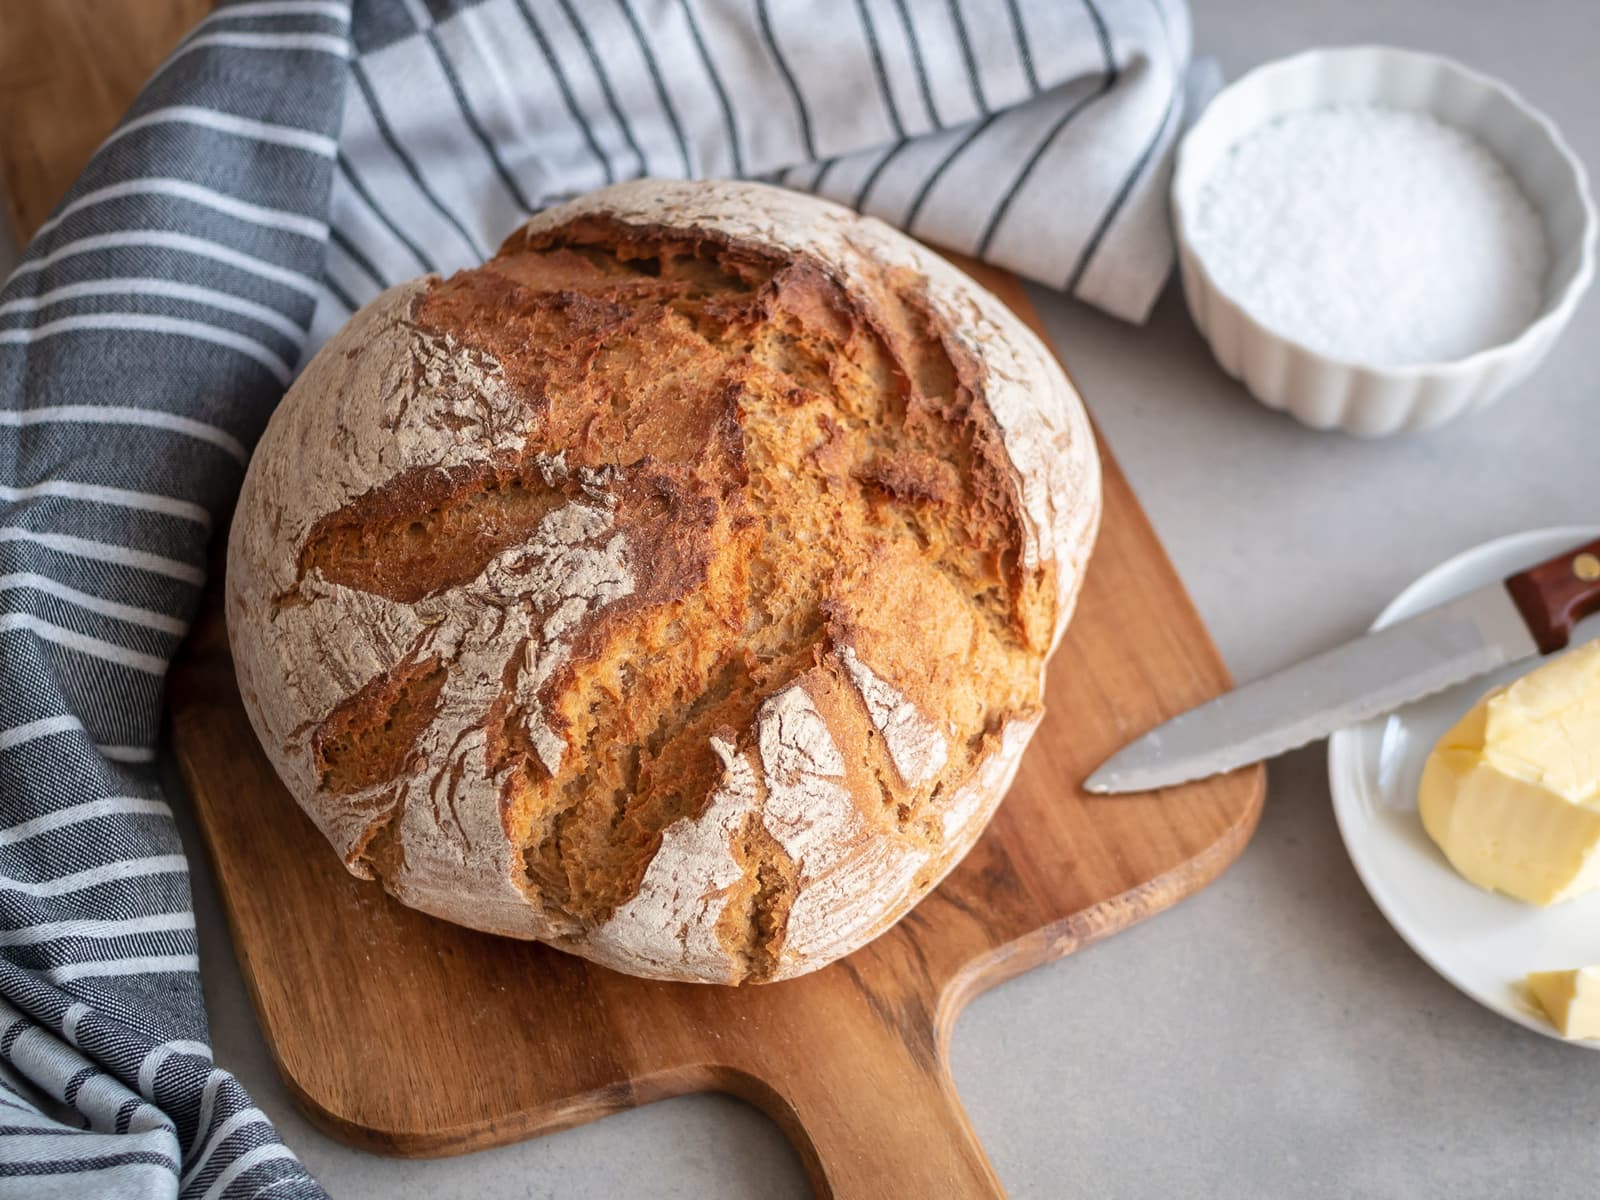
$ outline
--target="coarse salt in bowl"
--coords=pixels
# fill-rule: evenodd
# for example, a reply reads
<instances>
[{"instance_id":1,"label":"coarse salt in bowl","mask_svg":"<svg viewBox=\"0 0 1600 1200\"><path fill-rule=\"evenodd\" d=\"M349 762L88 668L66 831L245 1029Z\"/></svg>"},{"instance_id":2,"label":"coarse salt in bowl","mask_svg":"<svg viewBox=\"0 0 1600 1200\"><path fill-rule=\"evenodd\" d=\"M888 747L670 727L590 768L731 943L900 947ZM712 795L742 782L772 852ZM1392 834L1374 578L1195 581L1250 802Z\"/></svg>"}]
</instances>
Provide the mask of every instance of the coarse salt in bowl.
<instances>
[{"instance_id":1,"label":"coarse salt in bowl","mask_svg":"<svg viewBox=\"0 0 1600 1200\"><path fill-rule=\"evenodd\" d=\"M1219 93L1180 144L1172 192L1181 274L1188 308L1221 365L1267 406L1287 411L1306 424L1371 436L1428 428L1494 401L1541 362L1592 280L1597 223L1584 170L1551 122L1506 87L1444 58L1377 46L1312 51L1258 68Z\"/></svg>"}]
</instances>

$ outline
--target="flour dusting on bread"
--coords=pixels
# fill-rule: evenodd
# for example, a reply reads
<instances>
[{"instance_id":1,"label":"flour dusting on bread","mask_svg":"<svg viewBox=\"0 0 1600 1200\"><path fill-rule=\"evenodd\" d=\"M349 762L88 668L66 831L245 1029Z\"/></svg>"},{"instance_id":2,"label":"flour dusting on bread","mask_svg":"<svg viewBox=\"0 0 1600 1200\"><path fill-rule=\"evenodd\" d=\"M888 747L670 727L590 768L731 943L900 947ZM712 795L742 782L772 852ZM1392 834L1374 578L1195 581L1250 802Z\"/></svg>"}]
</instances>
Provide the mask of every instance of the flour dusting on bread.
<instances>
[{"instance_id":1,"label":"flour dusting on bread","mask_svg":"<svg viewBox=\"0 0 1600 1200\"><path fill-rule=\"evenodd\" d=\"M883 736L896 769L902 779L911 786L921 785L938 775L947 761L948 747L944 735L912 702L875 674L860 659L852 647L846 646L840 649L840 656L876 727Z\"/></svg>"},{"instance_id":2,"label":"flour dusting on bread","mask_svg":"<svg viewBox=\"0 0 1600 1200\"><path fill-rule=\"evenodd\" d=\"M727 891L743 874L729 847L741 824L758 804L757 782L751 764L726 741L713 737L711 744L726 773L699 818L684 818L667 829L633 899L624 904L596 934L596 944L604 947L610 962L644 961L663 972L692 972L699 978L730 982L736 978L735 965L727 947L716 937L716 927L726 905Z\"/></svg>"},{"instance_id":3,"label":"flour dusting on bread","mask_svg":"<svg viewBox=\"0 0 1600 1200\"><path fill-rule=\"evenodd\" d=\"M1041 714L1043 668L1071 613L1100 513L1098 462L1083 408L1045 348L1003 305L944 261L893 230L820 200L755 184L638 181L536 215L482 268L394 287L363 308L314 358L275 414L249 470L230 541L226 606L242 697L273 766L349 867L421 910L493 933L540 939L637 975L721 983L766 982L812 971L882 933L962 858L998 805Z\"/></svg>"}]
</instances>

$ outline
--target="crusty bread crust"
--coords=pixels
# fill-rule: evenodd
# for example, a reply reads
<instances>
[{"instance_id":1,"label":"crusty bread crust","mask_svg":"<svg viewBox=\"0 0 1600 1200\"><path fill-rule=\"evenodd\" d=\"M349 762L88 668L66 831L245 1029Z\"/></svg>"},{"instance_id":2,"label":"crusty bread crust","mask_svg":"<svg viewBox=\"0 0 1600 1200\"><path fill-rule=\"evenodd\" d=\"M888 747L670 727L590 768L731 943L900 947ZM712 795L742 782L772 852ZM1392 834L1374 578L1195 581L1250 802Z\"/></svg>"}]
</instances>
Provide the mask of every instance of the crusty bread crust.
<instances>
[{"instance_id":1,"label":"crusty bread crust","mask_svg":"<svg viewBox=\"0 0 1600 1200\"><path fill-rule=\"evenodd\" d=\"M946 262L888 227L817 199L756 184L643 181L607 189L534 217L484 268L394 287L364 308L315 356L273 417L248 473L230 538L227 587L229 633L246 708L274 768L351 868L423 911L494 933L541 939L636 975L727 983L782 979L820 967L883 932L960 860L994 812L1041 712L1044 665L1071 614L1100 515L1098 459L1081 404L1048 351L1000 302Z\"/></svg>"}]
</instances>

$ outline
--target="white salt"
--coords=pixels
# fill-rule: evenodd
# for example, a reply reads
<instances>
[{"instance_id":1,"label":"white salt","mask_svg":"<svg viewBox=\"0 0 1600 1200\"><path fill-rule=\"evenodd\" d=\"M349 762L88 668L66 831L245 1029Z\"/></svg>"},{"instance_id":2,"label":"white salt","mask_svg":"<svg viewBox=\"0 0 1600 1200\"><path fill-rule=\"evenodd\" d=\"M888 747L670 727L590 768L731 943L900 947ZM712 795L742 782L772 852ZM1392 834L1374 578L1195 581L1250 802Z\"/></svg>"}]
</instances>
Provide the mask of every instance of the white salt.
<instances>
[{"instance_id":1,"label":"white salt","mask_svg":"<svg viewBox=\"0 0 1600 1200\"><path fill-rule=\"evenodd\" d=\"M1542 220L1499 161L1476 139L1429 116L1376 107L1337 106L1283 116L1232 147L1202 187L1193 246L1220 288L1270 329L1332 357L1377 366L1450 361L1512 339L1535 317L1541 305L1548 257Z\"/></svg>"}]
</instances>

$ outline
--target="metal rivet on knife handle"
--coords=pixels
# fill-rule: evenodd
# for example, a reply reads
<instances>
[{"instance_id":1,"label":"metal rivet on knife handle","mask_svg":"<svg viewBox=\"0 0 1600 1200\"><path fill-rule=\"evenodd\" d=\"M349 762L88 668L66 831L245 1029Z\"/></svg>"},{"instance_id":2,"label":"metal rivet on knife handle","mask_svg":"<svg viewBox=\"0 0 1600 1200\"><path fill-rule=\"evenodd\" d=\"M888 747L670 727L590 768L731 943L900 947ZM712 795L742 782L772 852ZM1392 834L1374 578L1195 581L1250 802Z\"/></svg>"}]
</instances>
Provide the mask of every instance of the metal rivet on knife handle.
<instances>
[{"instance_id":1,"label":"metal rivet on knife handle","mask_svg":"<svg viewBox=\"0 0 1600 1200\"><path fill-rule=\"evenodd\" d=\"M1600 610L1600 540L1567 552L1507 579L1505 584L1542 653L1547 654L1567 647L1574 626L1579 620Z\"/></svg>"}]
</instances>

